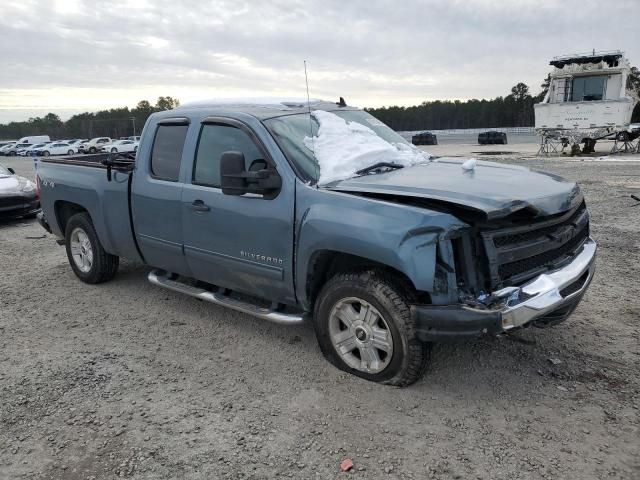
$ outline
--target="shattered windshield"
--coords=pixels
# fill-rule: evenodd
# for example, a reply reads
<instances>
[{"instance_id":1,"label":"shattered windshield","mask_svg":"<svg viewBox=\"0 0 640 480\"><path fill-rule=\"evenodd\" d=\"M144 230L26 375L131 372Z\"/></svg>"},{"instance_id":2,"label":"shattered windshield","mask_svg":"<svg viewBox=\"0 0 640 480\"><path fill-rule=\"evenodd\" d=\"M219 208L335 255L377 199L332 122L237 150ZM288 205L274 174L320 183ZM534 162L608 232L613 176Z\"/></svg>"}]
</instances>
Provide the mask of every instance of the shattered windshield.
<instances>
[{"instance_id":1,"label":"shattered windshield","mask_svg":"<svg viewBox=\"0 0 640 480\"><path fill-rule=\"evenodd\" d=\"M430 156L409 143L402 137L380 121L366 112L357 110L328 111L316 110L308 114L298 114L269 119L264 122L275 136L288 159L295 164L302 176L314 183L325 184L356 176L357 172L379 163L384 162L407 166L428 160Z\"/></svg>"}]
</instances>

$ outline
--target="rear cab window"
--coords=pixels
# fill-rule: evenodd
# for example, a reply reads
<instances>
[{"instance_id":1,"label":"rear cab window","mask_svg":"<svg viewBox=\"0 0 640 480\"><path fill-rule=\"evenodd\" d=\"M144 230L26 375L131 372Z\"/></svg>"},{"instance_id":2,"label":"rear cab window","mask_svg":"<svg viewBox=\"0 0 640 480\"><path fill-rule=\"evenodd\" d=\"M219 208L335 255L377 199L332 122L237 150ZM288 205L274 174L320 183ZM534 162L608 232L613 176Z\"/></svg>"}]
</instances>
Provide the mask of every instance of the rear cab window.
<instances>
[{"instance_id":1,"label":"rear cab window","mask_svg":"<svg viewBox=\"0 0 640 480\"><path fill-rule=\"evenodd\" d=\"M157 126L151 157L150 169L152 177L162 180L177 182L178 180L182 156L188 125L161 125Z\"/></svg>"}]
</instances>

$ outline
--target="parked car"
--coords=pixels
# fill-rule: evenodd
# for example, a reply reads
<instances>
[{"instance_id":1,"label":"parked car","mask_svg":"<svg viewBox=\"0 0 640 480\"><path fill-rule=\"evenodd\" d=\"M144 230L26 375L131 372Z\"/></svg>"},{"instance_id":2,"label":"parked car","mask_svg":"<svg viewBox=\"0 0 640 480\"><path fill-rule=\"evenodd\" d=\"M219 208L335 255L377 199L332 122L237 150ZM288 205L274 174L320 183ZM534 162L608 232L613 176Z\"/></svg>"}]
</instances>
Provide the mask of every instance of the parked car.
<instances>
[{"instance_id":1,"label":"parked car","mask_svg":"<svg viewBox=\"0 0 640 480\"><path fill-rule=\"evenodd\" d=\"M79 146L84 142L88 142L88 139L74 139L69 141L64 143L67 143L73 147L77 150L79 150Z\"/></svg>"},{"instance_id":2,"label":"parked car","mask_svg":"<svg viewBox=\"0 0 640 480\"><path fill-rule=\"evenodd\" d=\"M111 138L107 137L97 137L85 142L81 143L78 147L79 151L86 153L92 153L90 154L98 153L101 149L101 148L111 144L112 142Z\"/></svg>"},{"instance_id":3,"label":"parked car","mask_svg":"<svg viewBox=\"0 0 640 480\"><path fill-rule=\"evenodd\" d=\"M0 147L0 155L7 155L7 152L11 150L17 143L18 142L10 142Z\"/></svg>"},{"instance_id":4,"label":"parked car","mask_svg":"<svg viewBox=\"0 0 640 480\"><path fill-rule=\"evenodd\" d=\"M3 154L7 156L15 156L20 152L32 146L32 144L28 143L16 143L7 149L3 151Z\"/></svg>"},{"instance_id":5,"label":"parked car","mask_svg":"<svg viewBox=\"0 0 640 480\"><path fill-rule=\"evenodd\" d=\"M493 144L507 144L507 137L506 133L497 131L489 131L478 134L478 142L480 145Z\"/></svg>"},{"instance_id":6,"label":"parked car","mask_svg":"<svg viewBox=\"0 0 640 480\"><path fill-rule=\"evenodd\" d=\"M115 153L136 152L138 148L138 142L131 140L118 140L108 145L101 147L100 150L106 152Z\"/></svg>"},{"instance_id":7,"label":"parked car","mask_svg":"<svg viewBox=\"0 0 640 480\"><path fill-rule=\"evenodd\" d=\"M17 154L21 156L30 156L34 154L38 155L38 150L48 145L50 143L48 142L45 142L41 143L35 144L25 148L21 148L21 149L17 151Z\"/></svg>"},{"instance_id":8,"label":"parked car","mask_svg":"<svg viewBox=\"0 0 640 480\"><path fill-rule=\"evenodd\" d=\"M9 218L35 216L40 210L40 203L35 184L29 180L23 177L17 176L12 168L7 168L0 164L0 218Z\"/></svg>"},{"instance_id":9,"label":"parked car","mask_svg":"<svg viewBox=\"0 0 640 480\"><path fill-rule=\"evenodd\" d=\"M37 150L37 154L46 157L52 155L72 155L78 152L76 148L67 143L53 142L38 149Z\"/></svg>"},{"instance_id":10,"label":"parked car","mask_svg":"<svg viewBox=\"0 0 640 480\"><path fill-rule=\"evenodd\" d=\"M48 142L44 142L33 146L28 149L27 148L28 152L27 155L33 156L34 155L41 155L43 149L46 148L54 142L50 141Z\"/></svg>"},{"instance_id":11,"label":"parked car","mask_svg":"<svg viewBox=\"0 0 640 480\"><path fill-rule=\"evenodd\" d=\"M436 145L438 144L436 135L432 133L427 131L428 132L421 132L412 136L412 143L415 145Z\"/></svg>"},{"instance_id":12,"label":"parked car","mask_svg":"<svg viewBox=\"0 0 640 480\"><path fill-rule=\"evenodd\" d=\"M153 266L148 278L155 285L279 323L294 324L312 321L322 353L339 368L372 381L404 387L418 379L427 363L428 342L465 339L508 332L527 326L550 327L563 321L573 312L594 276L596 245L589 232L589 214L577 183L517 166L478 161L471 176L462 166L466 159L432 160L384 124L363 111L340 103L300 103L229 105L207 104L151 114L146 123L136 161L101 155L41 160L38 171L43 208L40 225L64 241L70 267L81 281L95 285L115 277L121 256ZM309 127L319 132L315 151L308 147ZM342 157L339 176L322 179Z\"/></svg>"}]
</instances>

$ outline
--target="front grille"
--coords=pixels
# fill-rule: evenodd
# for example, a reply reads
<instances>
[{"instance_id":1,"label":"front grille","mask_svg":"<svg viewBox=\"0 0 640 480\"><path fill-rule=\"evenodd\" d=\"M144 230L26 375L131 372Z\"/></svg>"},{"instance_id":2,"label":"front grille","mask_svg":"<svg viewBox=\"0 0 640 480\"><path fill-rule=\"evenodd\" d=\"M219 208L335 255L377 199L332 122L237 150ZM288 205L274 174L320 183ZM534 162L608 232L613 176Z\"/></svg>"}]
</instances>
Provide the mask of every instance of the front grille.
<instances>
[{"instance_id":1,"label":"front grille","mask_svg":"<svg viewBox=\"0 0 640 480\"><path fill-rule=\"evenodd\" d=\"M554 233L558 229L558 225L550 225L550 226L523 232L502 235L494 237L494 245L497 247L502 247L525 242ZM564 225L574 223L584 212L586 208L583 203L582 208L579 208L570 216L571 217L560 225Z\"/></svg>"},{"instance_id":2,"label":"front grille","mask_svg":"<svg viewBox=\"0 0 640 480\"><path fill-rule=\"evenodd\" d=\"M523 226L516 226L481 232L487 258L492 288L501 288L505 286L518 285L543 272L557 268L575 256L589 236L589 225L588 214L585 204L581 205L569 213Z\"/></svg>"},{"instance_id":3,"label":"front grille","mask_svg":"<svg viewBox=\"0 0 640 480\"><path fill-rule=\"evenodd\" d=\"M522 274L527 272L555 264L564 257L568 255L572 256L577 247L582 245L588 236L588 226L582 229L578 234L565 244L558 248L549 250L537 255L513 262L503 264L499 266L499 273L502 278L507 278Z\"/></svg>"}]
</instances>

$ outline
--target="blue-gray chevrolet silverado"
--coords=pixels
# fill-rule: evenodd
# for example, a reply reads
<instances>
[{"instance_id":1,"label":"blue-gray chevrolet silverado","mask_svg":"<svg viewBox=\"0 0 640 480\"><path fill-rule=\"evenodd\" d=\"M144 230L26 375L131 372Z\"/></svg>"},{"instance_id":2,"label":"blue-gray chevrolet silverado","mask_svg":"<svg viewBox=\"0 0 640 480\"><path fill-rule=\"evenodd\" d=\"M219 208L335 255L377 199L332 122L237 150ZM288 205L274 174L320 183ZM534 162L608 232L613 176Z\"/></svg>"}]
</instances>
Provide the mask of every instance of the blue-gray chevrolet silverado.
<instances>
[{"instance_id":1,"label":"blue-gray chevrolet silverado","mask_svg":"<svg viewBox=\"0 0 640 480\"><path fill-rule=\"evenodd\" d=\"M145 124L136 159L108 155L41 159L37 174L43 211L38 221L65 245L70 266L82 282L99 283L113 279L121 256L150 265L149 281L160 286L279 323L294 324L308 319L313 323L321 351L334 366L369 380L402 387L418 379L426 366L430 343L505 333L529 326L546 327L564 321L576 307L594 275L596 244L590 237L588 211L578 185L557 176L520 167L480 161L468 169L461 159L432 159L408 166L392 161L377 161L349 176L323 184L318 180L322 170L309 139L322 138L317 112L329 112L360 132L369 132L402 149L416 148L364 111L340 103L316 102L305 104L284 101L267 104L204 103L153 114Z\"/></svg>"}]
</instances>

